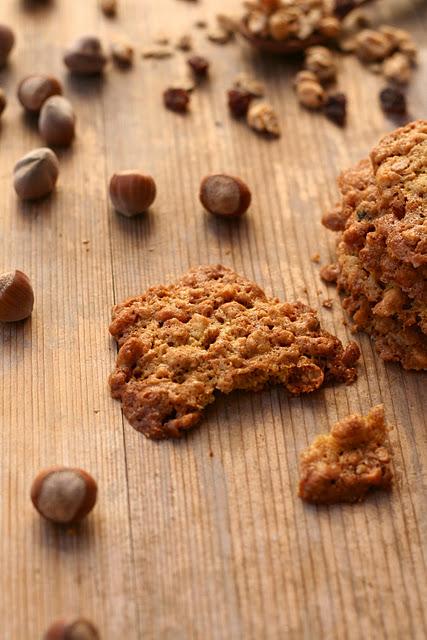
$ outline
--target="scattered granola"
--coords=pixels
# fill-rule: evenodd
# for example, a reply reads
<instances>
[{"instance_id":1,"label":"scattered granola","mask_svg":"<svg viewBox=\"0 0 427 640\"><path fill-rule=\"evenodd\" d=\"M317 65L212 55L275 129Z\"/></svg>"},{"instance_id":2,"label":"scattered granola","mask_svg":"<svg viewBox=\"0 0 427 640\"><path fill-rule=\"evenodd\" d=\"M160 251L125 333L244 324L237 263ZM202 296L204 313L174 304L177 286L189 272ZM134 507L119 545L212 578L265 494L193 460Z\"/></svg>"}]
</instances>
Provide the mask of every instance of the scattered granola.
<instances>
[{"instance_id":1,"label":"scattered granola","mask_svg":"<svg viewBox=\"0 0 427 640\"><path fill-rule=\"evenodd\" d=\"M391 489L393 476L391 465L392 456L386 442L388 429L385 423L383 405L377 405L371 409L366 416L351 415L336 423L329 434L318 436L308 448L301 453L299 495L304 500L318 504L330 504L342 502L352 503L364 500L372 489Z\"/></svg>"},{"instance_id":2,"label":"scattered granola","mask_svg":"<svg viewBox=\"0 0 427 640\"><path fill-rule=\"evenodd\" d=\"M277 114L271 105L267 102L257 102L257 103L250 105L247 114L247 122L251 128L260 133L268 134L274 137L279 137L281 134L280 126L278 120Z\"/></svg>"}]
</instances>

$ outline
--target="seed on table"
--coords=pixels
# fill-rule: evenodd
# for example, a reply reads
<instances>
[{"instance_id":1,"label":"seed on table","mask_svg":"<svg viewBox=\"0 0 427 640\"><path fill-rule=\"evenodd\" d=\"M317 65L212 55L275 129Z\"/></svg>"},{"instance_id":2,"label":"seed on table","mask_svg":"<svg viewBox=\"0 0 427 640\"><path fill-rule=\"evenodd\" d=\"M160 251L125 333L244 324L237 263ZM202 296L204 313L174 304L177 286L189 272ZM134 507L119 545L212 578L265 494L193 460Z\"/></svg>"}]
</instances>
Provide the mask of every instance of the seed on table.
<instances>
[{"instance_id":1,"label":"seed on table","mask_svg":"<svg viewBox=\"0 0 427 640\"><path fill-rule=\"evenodd\" d=\"M143 213L152 205L155 199L157 191L155 181L151 176L135 171L124 171L113 175L110 181L109 190L110 198L113 205L116 210L123 215L130 217Z\"/></svg>"},{"instance_id":2,"label":"seed on table","mask_svg":"<svg viewBox=\"0 0 427 640\"><path fill-rule=\"evenodd\" d=\"M64 63L71 72L80 75L94 75L102 72L107 62L107 58L103 51L99 38L92 36L84 36L77 39L66 51L64 57Z\"/></svg>"},{"instance_id":3,"label":"seed on table","mask_svg":"<svg viewBox=\"0 0 427 640\"><path fill-rule=\"evenodd\" d=\"M247 210L251 202L251 193L248 187L240 178L224 174L214 174L204 178L201 184L200 191L200 200L203 206L212 214L224 217L238 217L244 214Z\"/></svg>"},{"instance_id":4,"label":"seed on table","mask_svg":"<svg viewBox=\"0 0 427 640\"><path fill-rule=\"evenodd\" d=\"M46 75L30 75L22 80L18 87L17 95L20 102L24 108L31 112L39 112L45 102L50 96L62 94L62 87L59 81L54 77Z\"/></svg>"},{"instance_id":5,"label":"seed on table","mask_svg":"<svg viewBox=\"0 0 427 640\"><path fill-rule=\"evenodd\" d=\"M15 36L12 30L6 25L0 23L0 67L4 66L8 59L10 53L15 43Z\"/></svg>"},{"instance_id":6,"label":"seed on table","mask_svg":"<svg viewBox=\"0 0 427 640\"><path fill-rule=\"evenodd\" d=\"M83 470L78 468L56 466L41 471L34 480L31 489L31 499L36 510L46 519L57 524L75 524L85 518L95 506L97 495L97 485L93 477Z\"/></svg>"},{"instance_id":7,"label":"seed on table","mask_svg":"<svg viewBox=\"0 0 427 640\"><path fill-rule=\"evenodd\" d=\"M100 640L100 636L98 631L94 625L89 621L83 618L75 618L77 619L63 620L59 620L53 623L47 630L44 635L43 640Z\"/></svg>"},{"instance_id":8,"label":"seed on table","mask_svg":"<svg viewBox=\"0 0 427 640\"><path fill-rule=\"evenodd\" d=\"M48 148L38 148L31 151L17 162L14 169L14 189L21 200L34 200L46 196L52 192L56 184L59 173L59 164L58 159L54 152Z\"/></svg>"},{"instance_id":9,"label":"seed on table","mask_svg":"<svg viewBox=\"0 0 427 640\"><path fill-rule=\"evenodd\" d=\"M39 132L48 145L57 146L66 146L70 145L75 135L75 125L76 117L72 105L67 99L62 96L51 96L44 104L41 110L39 118Z\"/></svg>"},{"instance_id":10,"label":"seed on table","mask_svg":"<svg viewBox=\"0 0 427 640\"><path fill-rule=\"evenodd\" d=\"M0 322L16 322L24 319L31 315L34 303L34 293L29 279L26 274L18 270L0 274Z\"/></svg>"}]
</instances>

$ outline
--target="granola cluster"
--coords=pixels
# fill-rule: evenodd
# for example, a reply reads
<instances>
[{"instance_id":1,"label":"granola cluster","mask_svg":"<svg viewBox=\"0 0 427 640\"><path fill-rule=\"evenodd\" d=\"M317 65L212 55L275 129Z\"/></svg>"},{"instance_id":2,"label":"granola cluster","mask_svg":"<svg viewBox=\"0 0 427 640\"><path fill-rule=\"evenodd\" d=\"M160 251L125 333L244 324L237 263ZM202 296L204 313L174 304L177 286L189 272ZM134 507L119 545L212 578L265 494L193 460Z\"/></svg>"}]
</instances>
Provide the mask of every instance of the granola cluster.
<instances>
[{"instance_id":1,"label":"granola cluster","mask_svg":"<svg viewBox=\"0 0 427 640\"><path fill-rule=\"evenodd\" d=\"M377 351L384 360L400 362L405 369L427 370L427 120L417 120L385 136L373 150L370 156L342 174L338 181L342 196L341 201L323 217L323 223L330 229L340 233L337 249L337 265L324 271L325 279L330 281L336 274L337 286L344 295L343 306L352 317L355 329L365 331L374 337Z\"/></svg>"},{"instance_id":2,"label":"granola cluster","mask_svg":"<svg viewBox=\"0 0 427 640\"><path fill-rule=\"evenodd\" d=\"M365 416L351 415L334 425L329 435L319 435L310 446L301 454L299 495L306 501L319 504L329 504L341 502L353 503L363 500L372 489L390 489L392 482L391 455L386 443L387 429L384 419L384 410L382 405L377 405Z\"/></svg>"},{"instance_id":3,"label":"granola cluster","mask_svg":"<svg viewBox=\"0 0 427 640\"><path fill-rule=\"evenodd\" d=\"M173 285L152 287L142 295L125 301L114 308L110 331L120 346L115 369L110 378L112 396L121 400L125 416L136 429L153 439L177 437L200 421L204 408L214 401L216 392L229 393L236 389L259 390L269 383L281 384L293 395L315 391L327 381L352 382L357 377L355 365L361 353L354 341L344 348L338 339L321 328L315 311L300 303L283 303L274 298L268 298L258 286L221 265L194 268Z\"/></svg>"}]
</instances>

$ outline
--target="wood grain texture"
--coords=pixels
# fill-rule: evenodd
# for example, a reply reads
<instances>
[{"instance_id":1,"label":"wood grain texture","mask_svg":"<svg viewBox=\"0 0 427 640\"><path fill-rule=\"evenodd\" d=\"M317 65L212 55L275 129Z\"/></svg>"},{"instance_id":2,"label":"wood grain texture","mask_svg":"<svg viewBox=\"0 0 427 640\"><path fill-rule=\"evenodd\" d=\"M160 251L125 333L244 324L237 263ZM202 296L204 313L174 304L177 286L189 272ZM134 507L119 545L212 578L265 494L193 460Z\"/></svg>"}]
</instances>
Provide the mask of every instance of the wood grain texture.
<instances>
[{"instance_id":1,"label":"wood grain texture","mask_svg":"<svg viewBox=\"0 0 427 640\"><path fill-rule=\"evenodd\" d=\"M350 58L341 61L340 84L350 97L349 125L343 132L321 117L299 109L290 83L298 64L258 57L243 45L215 46L191 26L196 19L239 8L240 2L163 0L122 0L118 20L105 20L94 2L63 0L42 3L4 0L0 8L0 20L14 26L19 41L8 68L0 72L0 82L10 97L0 131L0 269L21 268L32 277L37 303L30 322L0 327L0 406L2 462L0 469L0 635L3 640L35 640L58 615L83 614L98 624L104 639L220 640L237 639L422 639L427 637L427 531L426 488L427 482L426 377L380 362L367 336L358 337L363 353L359 380L354 386L329 388L305 398L289 399L279 387L257 394L238 393L218 399L199 428L180 442L153 443L144 439L122 420L119 404L110 399L106 382L116 354L107 330L112 304L149 286L174 279L192 265L221 262L257 280L269 292L288 299L302 298L319 309L324 326L346 340L350 337L336 293L321 282L311 254L319 252L323 264L332 258L334 238L320 225L320 213L337 198L336 174L367 153L383 133L394 128L376 105L381 81ZM311 439L351 411L363 411L383 401L392 432L397 482L392 495L376 495L362 505L314 509L296 498L298 455ZM193 95L191 114L183 118L162 109L161 91L181 73L182 53L164 61L141 61L127 73L110 67L103 80L69 78L60 62L65 44L83 33L99 33L107 43L114 33L124 33L140 48L161 32L173 37L192 30L199 50L212 60L212 79ZM12 188L11 173L16 159L41 142L33 121L25 119L14 95L20 77L40 70L61 76L78 116L78 135L72 149L60 153L61 177L55 196L35 205L19 205ZM82 466L99 480L99 504L79 530L60 531L39 520L29 501L29 486L38 469L56 463ZM238 71L251 71L267 83L268 95L280 114L284 134L279 141L265 141L228 116L224 94ZM239 174L253 188L253 204L246 219L229 225L202 212L197 197L200 179L212 170ZM376 20L410 28L420 47L421 67L408 92L412 116L426 117L427 5L413 0L378 1L372 12ZM140 167L156 176L159 196L150 214L138 220L126 220L110 210L105 188L112 171ZM335 298L331 312L320 305L327 297Z\"/></svg>"}]
</instances>

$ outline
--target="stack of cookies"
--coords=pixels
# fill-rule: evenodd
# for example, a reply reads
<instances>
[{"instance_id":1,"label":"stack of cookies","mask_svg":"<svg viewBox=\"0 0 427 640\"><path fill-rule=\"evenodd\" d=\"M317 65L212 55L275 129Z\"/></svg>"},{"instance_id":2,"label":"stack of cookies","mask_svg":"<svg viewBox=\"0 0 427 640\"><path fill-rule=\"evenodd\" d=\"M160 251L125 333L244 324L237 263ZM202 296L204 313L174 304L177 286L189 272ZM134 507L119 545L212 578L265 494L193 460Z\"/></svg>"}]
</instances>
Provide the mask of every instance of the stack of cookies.
<instances>
[{"instance_id":1,"label":"stack of cookies","mask_svg":"<svg viewBox=\"0 0 427 640\"><path fill-rule=\"evenodd\" d=\"M344 294L343 305L354 321L354 329L366 331L374 338L378 353L384 360L400 362L405 369L427 370L427 120L418 120L394 131L383 138L367 158L341 175L338 182L342 197L337 206L323 217L323 224L330 229L340 233L337 249L337 265L324 268L322 276L330 281L335 276L339 290Z\"/></svg>"}]
</instances>

